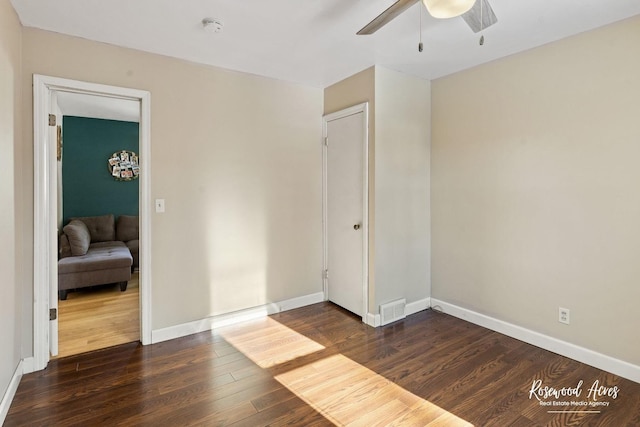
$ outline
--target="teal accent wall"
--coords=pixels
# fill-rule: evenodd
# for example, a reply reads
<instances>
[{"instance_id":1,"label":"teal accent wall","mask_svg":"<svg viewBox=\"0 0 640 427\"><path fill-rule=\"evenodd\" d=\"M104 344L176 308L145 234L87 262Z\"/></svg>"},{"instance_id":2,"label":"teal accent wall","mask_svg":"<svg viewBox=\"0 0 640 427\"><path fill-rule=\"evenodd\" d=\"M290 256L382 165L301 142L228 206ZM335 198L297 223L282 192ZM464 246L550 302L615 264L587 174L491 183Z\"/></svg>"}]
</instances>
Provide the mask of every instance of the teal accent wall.
<instances>
[{"instance_id":1,"label":"teal accent wall","mask_svg":"<svg viewBox=\"0 0 640 427\"><path fill-rule=\"evenodd\" d=\"M139 124L135 122L128 122L68 116L63 116L63 150L62 167L63 215L65 224L73 217L102 215L112 213L116 218L120 215L138 215L139 203L139 180L127 181L116 181L110 173L107 161L115 151L130 150L139 154Z\"/></svg>"}]
</instances>

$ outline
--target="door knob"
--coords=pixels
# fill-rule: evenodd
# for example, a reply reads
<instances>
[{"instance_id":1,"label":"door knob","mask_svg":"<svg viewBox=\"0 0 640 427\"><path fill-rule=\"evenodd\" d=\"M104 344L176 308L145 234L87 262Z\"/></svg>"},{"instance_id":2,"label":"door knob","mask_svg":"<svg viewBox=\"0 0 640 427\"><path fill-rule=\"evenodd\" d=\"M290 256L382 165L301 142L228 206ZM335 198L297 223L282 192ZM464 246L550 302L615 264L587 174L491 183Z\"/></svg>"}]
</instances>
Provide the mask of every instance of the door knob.
<instances>
[{"instance_id":1,"label":"door knob","mask_svg":"<svg viewBox=\"0 0 640 427\"><path fill-rule=\"evenodd\" d=\"M360 224L356 224L353 226L354 230L356 230L360 229Z\"/></svg>"}]
</instances>

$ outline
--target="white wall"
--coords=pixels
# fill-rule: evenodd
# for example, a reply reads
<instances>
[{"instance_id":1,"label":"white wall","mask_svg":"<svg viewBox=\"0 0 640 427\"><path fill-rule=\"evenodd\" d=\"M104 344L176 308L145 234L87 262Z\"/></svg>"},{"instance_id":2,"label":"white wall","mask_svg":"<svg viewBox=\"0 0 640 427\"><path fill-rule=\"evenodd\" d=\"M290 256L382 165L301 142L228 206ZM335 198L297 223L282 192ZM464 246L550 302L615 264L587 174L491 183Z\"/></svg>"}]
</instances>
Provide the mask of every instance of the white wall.
<instances>
[{"instance_id":1,"label":"white wall","mask_svg":"<svg viewBox=\"0 0 640 427\"><path fill-rule=\"evenodd\" d=\"M430 82L381 67L375 67L375 78L376 115L375 124L376 137L375 154L375 270L376 284L375 301L376 313L380 305L404 297L408 303L424 300L430 296L430 135L431 128L430 93Z\"/></svg>"},{"instance_id":2,"label":"white wall","mask_svg":"<svg viewBox=\"0 0 640 427\"><path fill-rule=\"evenodd\" d=\"M16 270L16 259L17 243L15 226L16 222L16 200L20 197L15 185L16 181L15 176L19 168L14 166L14 160L17 156L15 148L21 138L21 100L20 96L21 84L21 28L17 16L8 0L0 0L0 151L4 160L0 172L0 239L3 249L0 258L0 273L2 277L0 286L0 401L4 395L22 356L21 339L21 281Z\"/></svg>"},{"instance_id":3,"label":"white wall","mask_svg":"<svg viewBox=\"0 0 640 427\"><path fill-rule=\"evenodd\" d=\"M322 90L225 70L39 30L25 28L23 32L24 120L25 142L21 148L24 161L19 165L25 172L24 192L26 217L20 231L26 242L31 241L32 183L31 77L34 73L151 91L151 176L152 198L166 199L166 212L152 217L152 328L159 329L263 304L321 292L322 244L321 176L322 172L321 136ZM29 272L33 262L30 254L24 261ZM30 338L30 327L25 327L26 339Z\"/></svg>"},{"instance_id":4,"label":"white wall","mask_svg":"<svg viewBox=\"0 0 640 427\"><path fill-rule=\"evenodd\" d=\"M640 16L431 82L432 86L432 297L437 298L640 366L640 344L637 339L640 293L640 166ZM571 309L571 325L558 323L558 306Z\"/></svg>"}]
</instances>

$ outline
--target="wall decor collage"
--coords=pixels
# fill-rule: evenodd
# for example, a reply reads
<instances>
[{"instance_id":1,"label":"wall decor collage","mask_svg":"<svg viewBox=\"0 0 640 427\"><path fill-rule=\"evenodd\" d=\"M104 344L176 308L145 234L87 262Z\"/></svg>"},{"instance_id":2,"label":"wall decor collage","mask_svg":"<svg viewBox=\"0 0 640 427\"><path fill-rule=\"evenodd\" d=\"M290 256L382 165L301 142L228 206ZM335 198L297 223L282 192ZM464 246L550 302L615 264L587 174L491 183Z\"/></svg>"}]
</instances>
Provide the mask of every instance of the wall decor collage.
<instances>
[{"instance_id":1,"label":"wall decor collage","mask_svg":"<svg viewBox=\"0 0 640 427\"><path fill-rule=\"evenodd\" d=\"M139 160L138 156L134 151L122 150L121 151L113 153L108 160L109 168L111 174L116 180L125 181L130 181L138 178L140 173Z\"/></svg>"}]
</instances>

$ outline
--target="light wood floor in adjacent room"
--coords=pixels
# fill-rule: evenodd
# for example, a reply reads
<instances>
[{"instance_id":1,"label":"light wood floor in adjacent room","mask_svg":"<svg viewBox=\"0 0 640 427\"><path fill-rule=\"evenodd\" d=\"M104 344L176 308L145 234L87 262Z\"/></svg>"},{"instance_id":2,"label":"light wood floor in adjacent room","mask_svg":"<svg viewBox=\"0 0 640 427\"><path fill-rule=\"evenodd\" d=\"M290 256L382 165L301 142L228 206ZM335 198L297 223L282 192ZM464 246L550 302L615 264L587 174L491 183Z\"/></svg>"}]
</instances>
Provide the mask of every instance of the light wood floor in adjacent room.
<instances>
[{"instance_id":1,"label":"light wood floor in adjacent room","mask_svg":"<svg viewBox=\"0 0 640 427\"><path fill-rule=\"evenodd\" d=\"M23 376L4 426L44 425L67 426L175 426L180 425L219 426L314 426L325 425L370 426L384 425L405 426L640 426L640 385L450 316L427 310L376 330L361 323L360 319L330 303L321 303L280 314L148 346L133 343L52 361L46 370ZM581 396L542 400L608 402L610 406L586 407L592 411L552 413L580 407L544 406L530 392L535 380L554 388L575 387L583 380ZM588 398L587 392L596 381L602 386L619 388L616 397Z\"/></svg>"},{"instance_id":2,"label":"light wood floor in adjacent room","mask_svg":"<svg viewBox=\"0 0 640 427\"><path fill-rule=\"evenodd\" d=\"M134 272L125 292L120 291L119 285L110 285L70 292L66 300L58 302L59 306L59 351L58 358L82 353L112 346L140 340L139 301L139 274Z\"/></svg>"}]
</instances>

